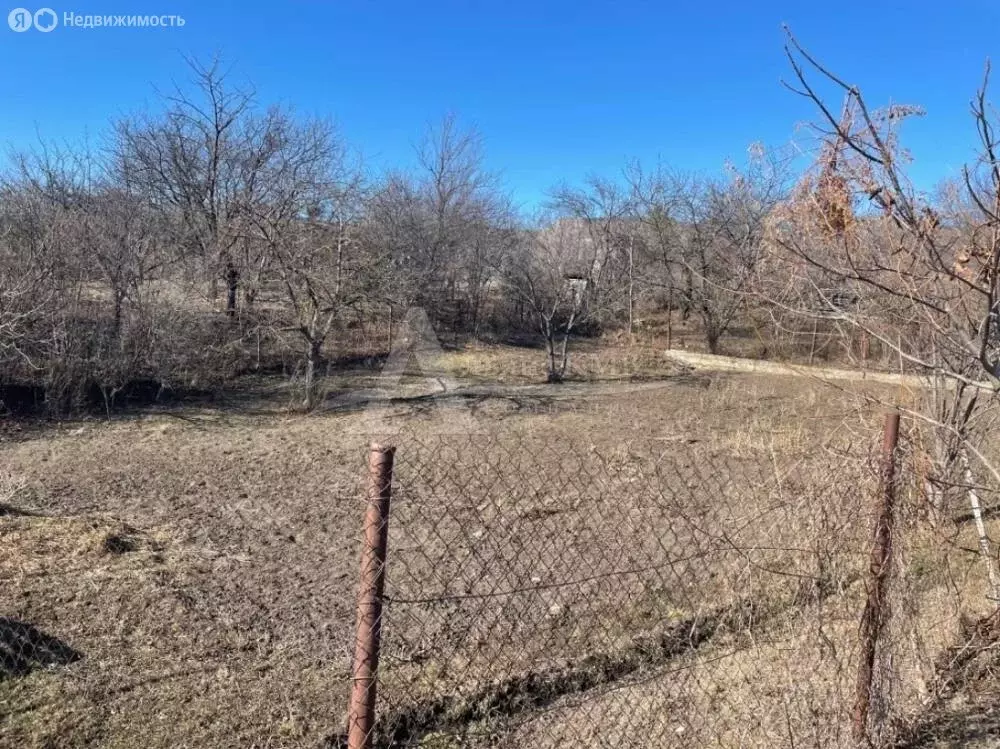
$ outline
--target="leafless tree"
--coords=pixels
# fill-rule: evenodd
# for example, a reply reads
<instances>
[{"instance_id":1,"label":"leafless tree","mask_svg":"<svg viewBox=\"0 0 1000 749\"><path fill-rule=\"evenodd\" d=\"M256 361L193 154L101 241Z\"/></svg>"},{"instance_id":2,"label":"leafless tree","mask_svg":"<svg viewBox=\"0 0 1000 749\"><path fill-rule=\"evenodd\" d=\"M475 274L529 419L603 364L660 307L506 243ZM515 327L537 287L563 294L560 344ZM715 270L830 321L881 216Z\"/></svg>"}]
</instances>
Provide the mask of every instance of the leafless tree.
<instances>
[{"instance_id":1,"label":"leafless tree","mask_svg":"<svg viewBox=\"0 0 1000 749\"><path fill-rule=\"evenodd\" d=\"M743 171L732 168L726 176L717 179L677 178L672 189L676 255L693 281L687 291L694 309L701 319L707 346L711 353L718 353L720 340L746 306L746 299L757 268L763 257L765 232L769 215L783 195L783 174L774 163L759 163L752 159L750 167Z\"/></svg>"},{"instance_id":2,"label":"leafless tree","mask_svg":"<svg viewBox=\"0 0 1000 749\"><path fill-rule=\"evenodd\" d=\"M1000 145L997 141L995 115L988 102L989 65L971 104L972 121L980 142L979 160L964 171L964 196L951 189L950 198L935 203L914 188L907 175L908 157L900 142L900 124L921 112L920 108L895 104L878 110L870 106L859 87L848 83L825 67L789 34L786 49L795 79L790 88L811 102L820 115L816 129L824 146L816 176L804 182L775 225L775 243L801 265L802 273L817 290L816 275L859 290L860 304L843 312L843 319L893 352L908 367L933 378L932 399L925 407L912 410L936 432L934 456L939 486L962 482L961 473L970 476L964 456L973 456L999 482L1000 475L978 447L1000 384L1000 339L998 335L1000 286ZM843 104L835 110L830 98Z\"/></svg>"},{"instance_id":3,"label":"leafless tree","mask_svg":"<svg viewBox=\"0 0 1000 749\"><path fill-rule=\"evenodd\" d=\"M297 123L287 120L274 131L281 134L280 145L261 177L268 185L247 208L244 230L248 242L262 246L262 266L279 278L292 313L292 329L305 342L305 407L313 407L316 395L316 376L324 345L339 314L373 292L370 282L377 274L373 265L364 261L357 239L364 193L363 172L350 160L345 146L330 123L315 121Z\"/></svg>"},{"instance_id":4,"label":"leafless tree","mask_svg":"<svg viewBox=\"0 0 1000 749\"><path fill-rule=\"evenodd\" d=\"M624 312L630 335L633 330L636 296L636 261L637 227L632 220L633 208L633 196L629 189L615 181L591 175L579 189L564 184L553 192L548 205L556 215L576 226L579 236L576 240L587 253L586 278L591 296L609 299L622 298L625 302Z\"/></svg>"},{"instance_id":5,"label":"leafless tree","mask_svg":"<svg viewBox=\"0 0 1000 749\"><path fill-rule=\"evenodd\" d=\"M497 266L514 239L512 210L496 178L484 168L481 137L473 130L462 130L454 117L449 116L426 134L417 152L420 169L416 174L390 173L375 192L367 209L365 237L370 250L384 258L389 280L385 285L390 312L414 306L425 307L436 323L478 331L491 279L491 269Z\"/></svg>"},{"instance_id":6,"label":"leafless tree","mask_svg":"<svg viewBox=\"0 0 1000 749\"><path fill-rule=\"evenodd\" d=\"M589 249L580 247L578 228L566 221L539 221L538 226L522 233L519 245L505 260L502 276L506 292L524 304L545 344L548 381L555 384L564 380L568 365L568 347L571 336L577 328L595 309L590 278L592 254Z\"/></svg>"},{"instance_id":7,"label":"leafless tree","mask_svg":"<svg viewBox=\"0 0 1000 749\"><path fill-rule=\"evenodd\" d=\"M165 262L155 214L103 155L89 150L74 151L42 143L38 148L15 157L16 168L7 187L7 194L24 209L8 228L9 236L18 237L18 252L28 258L46 256L50 286L48 314L41 316L42 308L35 307L37 370L44 374L51 401L67 403L88 388L99 390L106 397L134 377L153 368L155 345L149 327L151 310L145 298L151 274ZM104 315L104 299L110 300L111 315Z\"/></svg>"},{"instance_id":8,"label":"leafless tree","mask_svg":"<svg viewBox=\"0 0 1000 749\"><path fill-rule=\"evenodd\" d=\"M741 315L747 314L747 300L764 254L764 242L770 214L785 195L788 173L787 158L779 152L770 153L755 145L744 168L727 165L726 173L718 178L679 174L660 166L650 172L634 161L624 171L631 191L631 210L641 238L643 286L666 291L667 307L671 312L678 301L685 320L692 311L699 316L708 349L715 354L724 335ZM672 338L672 322L668 316L668 347Z\"/></svg>"},{"instance_id":9,"label":"leafless tree","mask_svg":"<svg viewBox=\"0 0 1000 749\"><path fill-rule=\"evenodd\" d=\"M680 250L678 221L680 198L675 189L682 181L659 164L655 170L646 170L637 160L626 165L625 174L631 193L632 216L637 225L643 257L641 276L645 288L666 292L667 326L667 349L671 348L673 339L673 312L677 302L681 301L685 316L689 314L693 290L693 275L684 263Z\"/></svg>"},{"instance_id":10,"label":"leafless tree","mask_svg":"<svg viewBox=\"0 0 1000 749\"><path fill-rule=\"evenodd\" d=\"M7 380L17 369L40 370L43 365L39 358L42 322L53 311L58 290L59 263L52 250L52 210L35 195L30 194L8 178L0 187L0 357Z\"/></svg>"},{"instance_id":11,"label":"leafless tree","mask_svg":"<svg viewBox=\"0 0 1000 749\"><path fill-rule=\"evenodd\" d=\"M241 228L248 206L265 199L269 186L265 177L277 151L282 148L282 130L289 116L278 107L262 112L256 106L253 90L232 86L218 59L207 65L190 61L194 84L192 92L180 88L163 98L167 108L163 114L135 116L116 123L116 157L125 165L135 186L144 190L151 204L168 213L180 226L180 237L189 254L199 259L209 270L213 289L217 278L223 278L227 292L225 309L228 315L236 316L241 278L248 263L241 261Z\"/></svg>"}]
</instances>

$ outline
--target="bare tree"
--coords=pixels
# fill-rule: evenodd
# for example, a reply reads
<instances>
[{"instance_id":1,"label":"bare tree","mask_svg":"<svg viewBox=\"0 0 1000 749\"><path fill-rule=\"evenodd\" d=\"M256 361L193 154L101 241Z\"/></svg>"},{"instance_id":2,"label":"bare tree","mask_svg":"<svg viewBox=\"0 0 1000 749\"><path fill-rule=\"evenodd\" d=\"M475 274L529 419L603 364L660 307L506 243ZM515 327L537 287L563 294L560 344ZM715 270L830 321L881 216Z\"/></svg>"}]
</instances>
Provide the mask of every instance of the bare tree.
<instances>
[{"instance_id":1,"label":"bare tree","mask_svg":"<svg viewBox=\"0 0 1000 749\"><path fill-rule=\"evenodd\" d=\"M724 178L711 180L688 178L675 182L673 189L677 256L693 280L688 290L693 307L701 319L706 343L711 353L718 353L720 340L746 306L746 299L757 268L763 257L765 232L769 215L783 195L783 174L777 164L752 161L749 168L741 172L732 168Z\"/></svg>"},{"instance_id":2,"label":"bare tree","mask_svg":"<svg viewBox=\"0 0 1000 749\"><path fill-rule=\"evenodd\" d=\"M7 179L0 186L0 357L7 380L17 370L35 371L42 369L44 363L39 360L42 343L43 322L53 312L58 292L59 263L52 250L53 239L51 235L54 211L42 202L37 195L24 190L20 184Z\"/></svg>"},{"instance_id":3,"label":"bare tree","mask_svg":"<svg viewBox=\"0 0 1000 749\"><path fill-rule=\"evenodd\" d=\"M816 179L805 181L775 223L774 242L799 264L801 278L821 292L818 276L858 290L861 303L843 312L842 319L893 352L905 366L933 378L932 396L924 408L912 411L934 429L938 487L959 484L973 475L963 457L971 454L999 482L1000 474L978 446L988 424L1000 381L1000 337L997 332L1000 291L1000 157L994 114L987 101L989 66L971 104L972 121L980 142L979 160L964 171L964 196L951 189L950 198L935 205L912 186L907 173L908 158L900 143L900 124L921 112L917 107L897 105L873 109L861 91L823 66L789 34L786 50L796 81L789 87L810 101L821 115L816 130L825 145ZM843 102L838 115L828 99L832 96Z\"/></svg>"},{"instance_id":4,"label":"bare tree","mask_svg":"<svg viewBox=\"0 0 1000 749\"><path fill-rule=\"evenodd\" d=\"M322 359L322 350L339 314L347 307L358 304L371 289L369 280L376 275L360 254L357 236L362 209L363 177L361 169L349 162L346 148L330 124L322 121L296 123L286 119L275 132L280 134L280 146L261 176L268 186L247 209L244 231L248 241L264 246L265 267L279 278L292 313L292 330L300 336L305 345L305 407L315 405L317 371Z\"/></svg>"},{"instance_id":5,"label":"bare tree","mask_svg":"<svg viewBox=\"0 0 1000 749\"><path fill-rule=\"evenodd\" d=\"M21 221L37 222L32 233L21 233L21 251L33 256L32 237L41 238L57 302L46 318L48 327L36 345L36 351L47 351L39 360L39 372L45 372L51 402L67 401L86 396L84 391L98 389L107 403L119 387L154 368L155 346L149 326L151 309L146 296L150 275L165 263L156 216L140 196L134 193L124 175L100 154L85 149L77 152L42 143L37 149L16 157L16 172L8 187L9 194L19 196L23 206L32 206L32 214L21 214ZM111 315L104 313L104 299L110 301Z\"/></svg>"},{"instance_id":6,"label":"bare tree","mask_svg":"<svg viewBox=\"0 0 1000 749\"><path fill-rule=\"evenodd\" d=\"M633 212L633 196L628 189L611 180L591 175L580 189L564 185L554 191L549 202L550 208L560 217L576 224L580 237L576 240L587 251L586 276L591 295L615 299L620 291L625 303L624 313L630 335L633 329L636 294L636 253L637 227L631 219Z\"/></svg>"},{"instance_id":7,"label":"bare tree","mask_svg":"<svg viewBox=\"0 0 1000 749\"><path fill-rule=\"evenodd\" d=\"M495 176L484 169L481 137L473 130L462 130L453 116L447 116L438 127L429 130L417 151L420 169L416 174L390 173L371 199L367 212L365 240L372 252L383 257L391 282L385 285L390 312L415 305L427 308L433 321L457 329L478 330L493 270L513 241L512 209Z\"/></svg>"},{"instance_id":8,"label":"bare tree","mask_svg":"<svg viewBox=\"0 0 1000 749\"><path fill-rule=\"evenodd\" d=\"M553 223L541 223L538 227L523 233L521 242L506 260L503 269L504 286L508 293L522 302L529 312L545 344L548 383L562 382L567 372L569 340L574 331L594 310L590 285L591 253L580 246L578 233L572 224L557 221Z\"/></svg>"},{"instance_id":9,"label":"bare tree","mask_svg":"<svg viewBox=\"0 0 1000 749\"><path fill-rule=\"evenodd\" d=\"M125 304L140 305L151 281L161 271L175 260L176 256L167 243L169 235L163 216L150 206L129 172L129 165L112 160L103 170L103 174L85 205L81 206L81 226L83 230L83 247L91 260L96 263L112 297L114 333L120 334Z\"/></svg>"},{"instance_id":10,"label":"bare tree","mask_svg":"<svg viewBox=\"0 0 1000 749\"><path fill-rule=\"evenodd\" d=\"M262 178L282 144L281 130L288 115L277 107L262 113L256 108L254 93L231 85L218 59L207 66L190 60L195 89L190 93L180 88L164 98L167 108L163 115L134 117L117 122L115 146L135 185L143 188L151 204L170 214L181 228L180 236L188 252L208 267L213 290L218 277L225 281L227 291L225 308L228 315L236 316L240 281L245 268L240 256L241 226L248 206L264 198L270 185Z\"/></svg>"},{"instance_id":11,"label":"bare tree","mask_svg":"<svg viewBox=\"0 0 1000 749\"><path fill-rule=\"evenodd\" d=\"M684 264L680 250L678 222L680 196L676 194L675 187L683 182L660 166L651 172L644 170L640 162L634 161L626 166L625 175L631 191L631 204L633 220L637 223L641 249L645 257L641 269L642 282L645 287L666 292L667 326L667 349L671 348L673 340L673 312L678 298L682 299L688 312L693 288L693 276ZM680 286L678 276L686 280L686 286Z\"/></svg>"}]
</instances>

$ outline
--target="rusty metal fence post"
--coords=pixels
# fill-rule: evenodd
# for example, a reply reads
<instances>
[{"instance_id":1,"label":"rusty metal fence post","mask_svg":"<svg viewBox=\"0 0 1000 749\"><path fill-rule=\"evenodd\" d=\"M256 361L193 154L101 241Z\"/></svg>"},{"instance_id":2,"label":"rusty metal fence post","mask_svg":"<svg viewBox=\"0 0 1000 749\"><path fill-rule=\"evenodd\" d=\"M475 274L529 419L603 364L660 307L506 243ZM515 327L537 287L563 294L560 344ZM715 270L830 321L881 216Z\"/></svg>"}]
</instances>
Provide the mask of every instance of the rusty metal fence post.
<instances>
[{"instance_id":1,"label":"rusty metal fence post","mask_svg":"<svg viewBox=\"0 0 1000 749\"><path fill-rule=\"evenodd\" d=\"M381 632L381 624L387 550L392 471L395 448L374 443L370 446L368 462L367 502L358 594L355 652L352 671L352 688L348 720L348 749L369 749L372 744L372 733L375 723L377 677Z\"/></svg>"},{"instance_id":2,"label":"rusty metal fence post","mask_svg":"<svg viewBox=\"0 0 1000 749\"><path fill-rule=\"evenodd\" d=\"M866 584L867 597L859 628L860 640L860 655L853 716L852 737L856 745L864 742L868 736L868 719L871 703L876 650L885 620L885 596L891 561L895 503L896 451L899 436L900 416L898 412L887 414L884 424L880 471L880 486L868 577Z\"/></svg>"}]
</instances>

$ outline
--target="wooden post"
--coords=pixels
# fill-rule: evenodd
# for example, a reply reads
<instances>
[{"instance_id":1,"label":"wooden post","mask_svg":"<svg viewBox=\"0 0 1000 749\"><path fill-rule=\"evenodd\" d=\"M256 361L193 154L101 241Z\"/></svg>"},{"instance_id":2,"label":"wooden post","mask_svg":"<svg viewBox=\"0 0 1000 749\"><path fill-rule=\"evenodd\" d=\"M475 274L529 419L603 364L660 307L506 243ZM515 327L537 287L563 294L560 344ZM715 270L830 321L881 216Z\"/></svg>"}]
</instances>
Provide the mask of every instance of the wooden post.
<instances>
[{"instance_id":1,"label":"wooden post","mask_svg":"<svg viewBox=\"0 0 1000 749\"><path fill-rule=\"evenodd\" d=\"M377 676L380 644L382 610L387 552L389 511L390 507L392 471L395 448L383 446L374 443L370 446L368 468L367 507L361 560L357 612L356 646L352 672L352 690L348 721L348 749L371 749L375 722Z\"/></svg>"},{"instance_id":2,"label":"wooden post","mask_svg":"<svg viewBox=\"0 0 1000 749\"><path fill-rule=\"evenodd\" d=\"M886 610L885 596L891 563L892 533L894 522L896 460L900 420L899 412L886 414L883 435L879 493L869 572L866 582L867 599L859 627L860 639L860 655L852 727L852 737L856 744L862 742L868 737L868 718L870 709L874 664L878 642L885 622Z\"/></svg>"}]
</instances>

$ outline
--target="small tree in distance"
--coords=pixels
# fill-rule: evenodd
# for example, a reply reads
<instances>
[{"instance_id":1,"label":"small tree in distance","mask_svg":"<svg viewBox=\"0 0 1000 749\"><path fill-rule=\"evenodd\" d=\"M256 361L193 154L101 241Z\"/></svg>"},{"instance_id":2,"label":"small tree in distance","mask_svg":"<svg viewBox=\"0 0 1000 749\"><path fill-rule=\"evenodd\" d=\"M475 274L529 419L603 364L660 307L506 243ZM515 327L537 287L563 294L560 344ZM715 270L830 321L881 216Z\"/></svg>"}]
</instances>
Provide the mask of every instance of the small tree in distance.
<instances>
[{"instance_id":1,"label":"small tree in distance","mask_svg":"<svg viewBox=\"0 0 1000 749\"><path fill-rule=\"evenodd\" d=\"M569 357L569 341L572 334L593 312L593 288L589 282L590 273L586 253L581 253L578 233L572 223L565 221L557 222L525 232L520 243L511 254L501 271L504 287L511 296L521 302L527 310L544 341L546 354L547 382L561 383L566 375Z\"/></svg>"}]
</instances>

